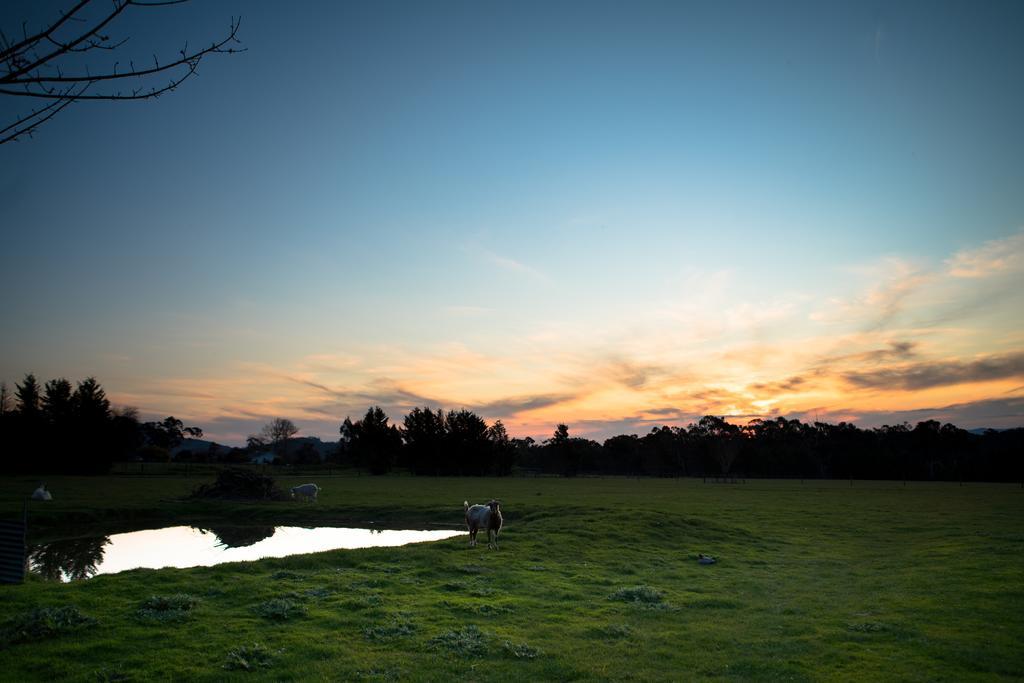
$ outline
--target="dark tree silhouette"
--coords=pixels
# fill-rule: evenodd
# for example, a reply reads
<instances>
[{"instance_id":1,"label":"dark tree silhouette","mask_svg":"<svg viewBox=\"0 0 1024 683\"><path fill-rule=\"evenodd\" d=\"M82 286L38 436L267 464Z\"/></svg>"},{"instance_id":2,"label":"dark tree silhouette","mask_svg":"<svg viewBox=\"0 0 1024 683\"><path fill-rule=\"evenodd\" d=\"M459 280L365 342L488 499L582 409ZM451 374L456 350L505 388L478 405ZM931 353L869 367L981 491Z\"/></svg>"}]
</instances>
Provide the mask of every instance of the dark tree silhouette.
<instances>
[{"instance_id":1,"label":"dark tree silhouette","mask_svg":"<svg viewBox=\"0 0 1024 683\"><path fill-rule=\"evenodd\" d=\"M491 444L492 462L495 474L502 476L511 474L516 455L516 448L509 436L503 423L498 419L492 426L487 429L487 437Z\"/></svg>"},{"instance_id":2,"label":"dark tree silhouette","mask_svg":"<svg viewBox=\"0 0 1024 683\"><path fill-rule=\"evenodd\" d=\"M0 418L13 410L13 401L6 382L0 380Z\"/></svg>"},{"instance_id":3,"label":"dark tree silhouette","mask_svg":"<svg viewBox=\"0 0 1024 683\"><path fill-rule=\"evenodd\" d=\"M435 412L426 407L421 409L417 407L405 416L401 432L405 443L403 464L417 474L440 474L445 467L444 454L447 426L444 415L440 409Z\"/></svg>"},{"instance_id":4,"label":"dark tree silhouette","mask_svg":"<svg viewBox=\"0 0 1024 683\"><path fill-rule=\"evenodd\" d=\"M37 416L40 411L40 390L38 382L32 373L26 375L22 383L16 385L17 409L21 416L27 418L32 418Z\"/></svg>"},{"instance_id":5,"label":"dark tree silhouette","mask_svg":"<svg viewBox=\"0 0 1024 683\"><path fill-rule=\"evenodd\" d=\"M243 51L237 38L240 20L232 16L226 36L200 49L190 48L187 41L177 53L161 59L153 53L151 62L136 64L122 48L130 38L116 37L109 32L116 20L131 8L156 9L183 3L189 0L114 0L110 3L80 0L47 25L29 30L26 23L6 29L17 33L10 36L0 29L0 94L10 101L21 100L27 103L9 124L0 129L0 144L31 136L35 130L74 102L93 100L117 101L154 99L175 89L195 74L202 60L210 54L229 54Z\"/></svg>"},{"instance_id":6,"label":"dark tree silhouette","mask_svg":"<svg viewBox=\"0 0 1024 683\"><path fill-rule=\"evenodd\" d=\"M372 474L385 474L391 470L402 444L401 434L395 426L389 424L388 418L380 407L374 406L369 409L363 419L353 423L347 416L340 428L341 446L345 452L347 459L354 464L368 468Z\"/></svg>"},{"instance_id":7,"label":"dark tree silhouette","mask_svg":"<svg viewBox=\"0 0 1024 683\"><path fill-rule=\"evenodd\" d=\"M276 418L262 428L259 438L264 442L271 445L275 452L281 451L288 440L300 430L291 420L284 418Z\"/></svg>"},{"instance_id":8,"label":"dark tree silhouette","mask_svg":"<svg viewBox=\"0 0 1024 683\"><path fill-rule=\"evenodd\" d=\"M149 445L169 451L180 445L185 438L202 438L203 432L201 428L184 425L183 421L173 416L169 416L162 421L145 423L141 426L144 437Z\"/></svg>"},{"instance_id":9,"label":"dark tree silhouette","mask_svg":"<svg viewBox=\"0 0 1024 683\"><path fill-rule=\"evenodd\" d=\"M49 422L54 425L67 425L70 421L74 412L74 404L72 398L72 385L67 379L62 378L49 381L45 384L45 392L42 398L42 406L43 412Z\"/></svg>"}]
</instances>

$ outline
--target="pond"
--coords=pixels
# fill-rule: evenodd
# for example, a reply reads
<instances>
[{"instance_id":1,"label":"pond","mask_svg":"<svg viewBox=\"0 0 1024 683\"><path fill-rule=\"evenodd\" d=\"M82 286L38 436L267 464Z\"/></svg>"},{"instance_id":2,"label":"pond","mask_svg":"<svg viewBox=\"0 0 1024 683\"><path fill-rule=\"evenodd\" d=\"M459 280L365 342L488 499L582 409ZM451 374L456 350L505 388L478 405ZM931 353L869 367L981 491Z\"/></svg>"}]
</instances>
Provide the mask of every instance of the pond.
<instances>
[{"instance_id":1,"label":"pond","mask_svg":"<svg viewBox=\"0 0 1024 683\"><path fill-rule=\"evenodd\" d=\"M410 530L329 527L265 526L229 526L210 528L177 526L96 537L58 540L29 547L29 570L51 580L68 581L139 568L187 568L319 552L327 550L393 546L450 538L466 532L452 529Z\"/></svg>"}]
</instances>

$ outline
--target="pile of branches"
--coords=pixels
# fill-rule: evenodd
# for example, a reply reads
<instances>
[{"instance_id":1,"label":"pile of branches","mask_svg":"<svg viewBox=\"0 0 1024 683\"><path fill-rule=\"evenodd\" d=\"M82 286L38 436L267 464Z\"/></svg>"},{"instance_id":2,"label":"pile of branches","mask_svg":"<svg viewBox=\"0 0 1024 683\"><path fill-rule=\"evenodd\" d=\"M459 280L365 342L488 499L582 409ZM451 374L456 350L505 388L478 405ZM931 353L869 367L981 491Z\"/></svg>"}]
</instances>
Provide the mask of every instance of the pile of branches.
<instances>
[{"instance_id":1,"label":"pile of branches","mask_svg":"<svg viewBox=\"0 0 1024 683\"><path fill-rule=\"evenodd\" d=\"M196 488L190 497L197 499L246 500L265 501L287 500L289 496L281 489L277 485L271 477L265 476L244 468L225 468L219 472L215 481L211 484L204 484Z\"/></svg>"}]
</instances>

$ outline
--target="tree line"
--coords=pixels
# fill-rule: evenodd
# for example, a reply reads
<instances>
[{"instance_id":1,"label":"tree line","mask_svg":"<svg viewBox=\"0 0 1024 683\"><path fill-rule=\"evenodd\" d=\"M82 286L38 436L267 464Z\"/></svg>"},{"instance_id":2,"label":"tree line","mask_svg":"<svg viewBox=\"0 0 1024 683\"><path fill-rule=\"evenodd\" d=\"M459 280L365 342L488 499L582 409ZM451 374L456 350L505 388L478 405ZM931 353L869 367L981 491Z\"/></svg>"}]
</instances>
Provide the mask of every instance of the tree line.
<instances>
[{"instance_id":1,"label":"tree line","mask_svg":"<svg viewBox=\"0 0 1024 683\"><path fill-rule=\"evenodd\" d=\"M705 416L686 426L659 426L642 435L624 434L598 441L571 435L567 424L558 424L549 439L511 438L500 419L491 424L472 411L414 408L395 424L380 407L373 406L359 419L346 418L340 425L338 448L326 456L331 463L379 474L400 470L423 476L505 476L515 473L569 476L590 475L874 479L990 481L1023 481L1024 473L1024 428L976 433L933 420L863 429L851 423L805 422L783 418L757 419L740 426L717 416ZM31 373L11 392L0 382L0 472L104 473L116 462L127 459L166 461L185 438L200 438L203 431L171 416L160 421L142 422L134 409L113 409L100 384L90 377L74 385L62 378L40 384ZM256 453L272 452L278 464L314 464L324 458L307 440L293 439L299 429L289 419L277 418L249 438L246 448L216 447L179 453L178 458L204 462L245 463Z\"/></svg>"},{"instance_id":2,"label":"tree line","mask_svg":"<svg viewBox=\"0 0 1024 683\"><path fill-rule=\"evenodd\" d=\"M188 437L198 438L202 436L201 428L185 426L182 421L170 416L161 421L142 422L135 408L114 409L100 384L92 376L74 385L65 378L50 380L41 385L33 374L28 374L12 393L5 383L0 383L0 473L48 473L101 474L109 471L114 462L135 457L147 459L169 459L169 452Z\"/></svg>"},{"instance_id":3,"label":"tree line","mask_svg":"<svg viewBox=\"0 0 1024 683\"><path fill-rule=\"evenodd\" d=\"M1024 475L1024 429L988 430L979 434L933 420L863 429L849 423L807 423L782 417L752 420L742 427L717 416L705 416L685 427L661 425L644 435L622 434L600 441L571 436L567 424L559 424L549 439L510 438L500 420L491 425L470 411L432 411L428 408L414 408L399 425L390 424L382 409L373 406L360 421L344 420L337 458L340 463L365 468L378 475L400 467L419 475L507 475L515 471L563 476L606 475L673 477L902 479L964 481L1021 481Z\"/></svg>"}]
</instances>

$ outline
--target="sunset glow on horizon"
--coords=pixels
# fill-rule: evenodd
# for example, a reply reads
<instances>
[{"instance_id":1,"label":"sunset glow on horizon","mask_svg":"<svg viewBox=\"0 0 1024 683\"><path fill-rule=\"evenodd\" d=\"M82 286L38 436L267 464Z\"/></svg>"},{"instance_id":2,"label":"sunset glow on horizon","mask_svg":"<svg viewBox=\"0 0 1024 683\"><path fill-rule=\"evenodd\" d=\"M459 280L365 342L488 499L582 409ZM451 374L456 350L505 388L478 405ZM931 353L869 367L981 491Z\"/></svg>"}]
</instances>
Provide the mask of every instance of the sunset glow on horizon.
<instances>
[{"instance_id":1,"label":"sunset glow on horizon","mask_svg":"<svg viewBox=\"0 0 1024 683\"><path fill-rule=\"evenodd\" d=\"M340 422L378 404L397 423L411 408L471 409L515 435L546 439L562 421L574 435L598 439L720 415L739 423L775 416L872 426L935 419L968 428L1024 426L1024 45L1020 4L863 7L643 4L641 10L613 4L504 7L331 5L316 23L286 12L274 2L185 5L180 23L160 29L173 36L236 14L248 53L203 66L203 76L167 98L132 109L78 104L31 140L0 147L2 380L97 377L116 406L136 406L147 420L173 414L217 442L238 446L275 416L292 419L304 435L336 440ZM63 163L71 147L86 163Z\"/></svg>"}]
</instances>

